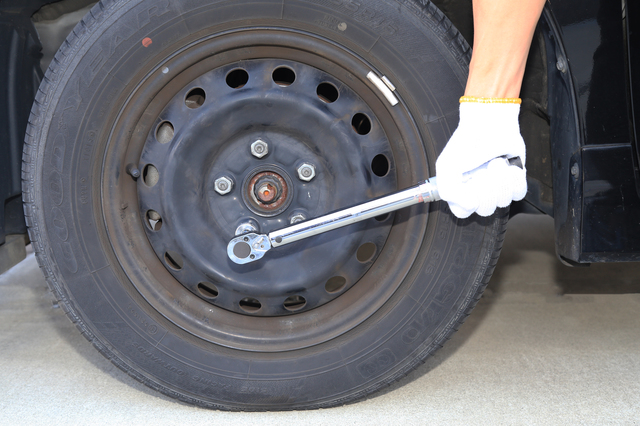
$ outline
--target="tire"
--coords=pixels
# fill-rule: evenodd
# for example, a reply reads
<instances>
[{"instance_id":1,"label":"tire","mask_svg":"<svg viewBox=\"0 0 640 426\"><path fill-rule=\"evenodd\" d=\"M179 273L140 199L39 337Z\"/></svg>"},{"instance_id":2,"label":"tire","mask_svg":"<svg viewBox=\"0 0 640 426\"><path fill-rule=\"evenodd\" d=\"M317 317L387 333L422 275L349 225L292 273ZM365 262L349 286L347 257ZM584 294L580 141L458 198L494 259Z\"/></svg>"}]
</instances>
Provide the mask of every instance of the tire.
<instances>
[{"instance_id":1,"label":"tire","mask_svg":"<svg viewBox=\"0 0 640 426\"><path fill-rule=\"evenodd\" d=\"M275 249L253 265L234 265L224 251L238 226L250 224L265 232L409 186L433 173L435 160L458 122L457 98L463 93L471 50L450 23L429 1L392 0L352 1L252 0L118 1L100 1L70 34L47 71L32 110L22 159L25 212L37 258L55 296L85 337L115 365L155 390L191 404L226 410L281 410L329 407L357 400L405 376L445 342L476 304L493 271L503 240L508 211L502 209L494 217L457 220L443 203L416 206ZM260 179L271 179L280 192L274 205L253 198ZM370 72L390 78L398 104L394 105L366 76ZM296 172L302 163L312 163L316 176L304 180ZM268 152L252 153L251 143L263 138ZM227 194L216 184L228 177Z\"/></svg>"}]
</instances>

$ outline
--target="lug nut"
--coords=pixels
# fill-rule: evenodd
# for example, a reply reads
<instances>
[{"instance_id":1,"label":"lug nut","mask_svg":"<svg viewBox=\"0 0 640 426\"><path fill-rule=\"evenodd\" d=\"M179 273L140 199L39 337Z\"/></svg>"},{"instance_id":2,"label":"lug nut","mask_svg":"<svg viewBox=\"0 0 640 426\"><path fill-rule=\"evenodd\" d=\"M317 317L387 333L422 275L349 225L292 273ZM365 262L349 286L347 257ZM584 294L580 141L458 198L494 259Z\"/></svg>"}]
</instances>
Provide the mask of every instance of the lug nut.
<instances>
[{"instance_id":1,"label":"lug nut","mask_svg":"<svg viewBox=\"0 0 640 426\"><path fill-rule=\"evenodd\" d=\"M251 152L254 157L258 158L262 158L268 154L269 148L267 142L264 141L260 139L259 139L252 143L251 148Z\"/></svg>"},{"instance_id":2,"label":"lug nut","mask_svg":"<svg viewBox=\"0 0 640 426\"><path fill-rule=\"evenodd\" d=\"M315 166L311 164L307 163L305 163L300 166L299 166L297 170L299 179L303 181L309 182L310 181L315 177Z\"/></svg>"},{"instance_id":3,"label":"lug nut","mask_svg":"<svg viewBox=\"0 0 640 426\"><path fill-rule=\"evenodd\" d=\"M303 214L301 212L290 217L290 224L293 225L302 222L306 220L306 216Z\"/></svg>"},{"instance_id":4,"label":"lug nut","mask_svg":"<svg viewBox=\"0 0 640 426\"><path fill-rule=\"evenodd\" d=\"M232 179L228 177L224 176L219 178L215 181L215 190L218 194L223 195L225 195L229 193L233 188L234 183Z\"/></svg>"}]
</instances>

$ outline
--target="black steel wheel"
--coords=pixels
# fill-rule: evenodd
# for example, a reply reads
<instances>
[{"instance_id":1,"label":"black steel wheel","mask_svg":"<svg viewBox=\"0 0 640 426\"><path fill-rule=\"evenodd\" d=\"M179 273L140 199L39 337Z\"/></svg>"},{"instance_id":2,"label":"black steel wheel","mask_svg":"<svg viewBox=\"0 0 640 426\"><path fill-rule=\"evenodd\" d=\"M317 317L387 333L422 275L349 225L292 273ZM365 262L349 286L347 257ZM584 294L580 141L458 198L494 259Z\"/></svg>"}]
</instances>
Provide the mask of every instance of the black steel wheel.
<instances>
[{"instance_id":1,"label":"black steel wheel","mask_svg":"<svg viewBox=\"0 0 640 426\"><path fill-rule=\"evenodd\" d=\"M116 365L155 389L193 404L226 409L295 409L333 406L360 398L405 375L442 344L459 325L480 296L497 260L506 221L504 210L492 218L457 221L443 203L417 206L336 230L274 250L258 262L238 266L227 257L226 244L247 229L267 232L412 185L432 174L434 161L457 123L457 100L465 81L469 48L443 15L429 2L376 0L363 5L344 1L162 1L101 1L71 34L47 73L34 107L25 148L25 209L39 259L53 291L87 338Z\"/></svg>"}]
</instances>

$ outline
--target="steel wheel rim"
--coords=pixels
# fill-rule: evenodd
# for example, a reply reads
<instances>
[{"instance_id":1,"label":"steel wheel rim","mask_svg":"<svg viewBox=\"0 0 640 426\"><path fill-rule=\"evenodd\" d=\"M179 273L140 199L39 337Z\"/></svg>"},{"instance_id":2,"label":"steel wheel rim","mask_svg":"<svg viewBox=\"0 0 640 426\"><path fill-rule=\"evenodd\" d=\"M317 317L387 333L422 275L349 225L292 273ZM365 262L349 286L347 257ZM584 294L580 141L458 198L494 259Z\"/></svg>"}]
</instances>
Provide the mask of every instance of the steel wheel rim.
<instances>
[{"instance_id":1,"label":"steel wheel rim","mask_svg":"<svg viewBox=\"0 0 640 426\"><path fill-rule=\"evenodd\" d=\"M279 317L262 318L262 322L256 322L246 315L228 312L222 313L201 297L194 301L194 292L181 293L173 298L176 308L168 301L159 296L162 288L175 290L175 278L163 262L162 269L158 269L159 255L151 250L155 258L149 256L149 246L145 255L133 254L117 243L115 236L125 228L114 221L109 209L105 207L105 219L108 227L121 229L112 233L111 241L127 275L135 288L158 312L172 323L204 340L228 347L248 350L277 351L297 349L325 342L347 332L372 315L391 298L404 276L408 273L421 241L416 239L402 248L405 258L399 261L383 247L378 250L376 262L353 287L331 302L305 312L289 316L295 324L287 336L282 337L283 319ZM279 61L286 62L293 55L298 63L321 69L323 65L336 70L336 63L313 53L311 48L348 58L351 66L338 67L337 77L351 75L357 68L370 70L371 66L360 59L356 55L315 36L289 31L281 31L277 42L264 33L261 39L265 46L252 52L252 59L270 56L275 48L279 54ZM397 122L411 123L411 117L406 108L392 110L366 83L362 77L354 83L354 91L364 95L376 116L385 115L379 119L390 138L396 141L392 148L394 158L399 155L402 162L409 165L409 171L397 171L398 186L408 185L419 176L427 175L423 149L418 158L408 158L405 147L398 144L399 140L419 141L417 134L398 129ZM424 234L426 215L416 216L416 210L425 211L422 206L396 215L389 237L397 243L412 233ZM246 32L228 34L226 43L237 46L245 43ZM119 192L119 200L138 201L134 181L134 191L129 187ZM136 222L130 218L128 224L134 224L146 234L150 232L143 213ZM380 279L394 282L377 288L377 293L372 295L370 289L375 287L376 273ZM141 262L152 271L145 274L134 270ZM213 318L207 319L202 312L214 312L216 327L210 326ZM116 156L121 168L125 166L124 155ZM234 331L238 328L247 332L240 339ZM317 325L319 320L328 320L334 323ZM173 89L173 96L185 88L184 83L180 89ZM109 159L106 159L104 170L109 171ZM227 321L218 321L220 316L224 316ZM299 45L291 49L293 40ZM166 63L157 69L169 68ZM148 123L148 135L153 124ZM184 65L183 74L190 69ZM105 183L114 178L105 177ZM208 40L199 43L212 43ZM236 47L238 53L242 47ZM152 85L146 79L145 84ZM167 90L166 84L161 90Z\"/></svg>"},{"instance_id":2,"label":"steel wheel rim","mask_svg":"<svg viewBox=\"0 0 640 426\"><path fill-rule=\"evenodd\" d=\"M193 293L214 305L236 313L263 316L275 316L307 311L328 303L350 288L370 267L389 234L391 218L367 222L290 246L254 265L236 265L217 253L223 253L239 225L250 223L262 232L270 232L288 225L295 216L315 217L355 201L365 201L364 194L380 195L396 190L395 174L389 173L391 152L388 141L370 109L345 85L320 70L297 62L274 59L261 59L232 63L213 70L190 83L169 101L147 139L139 163L143 173L137 184L142 220L158 217L162 225L160 229L150 221L145 229L151 245L172 275ZM364 151L372 152L369 157L386 159L387 167L366 165ZM273 200L262 202L258 191L261 182L274 193ZM251 146L259 142L264 151L262 155L252 153ZM195 107L187 101L197 92L200 104ZM275 79L283 68L288 71L285 82ZM327 87L335 90L335 95L320 96ZM216 183L222 179L225 190L216 189ZM306 169L310 177L299 175Z\"/></svg>"}]
</instances>

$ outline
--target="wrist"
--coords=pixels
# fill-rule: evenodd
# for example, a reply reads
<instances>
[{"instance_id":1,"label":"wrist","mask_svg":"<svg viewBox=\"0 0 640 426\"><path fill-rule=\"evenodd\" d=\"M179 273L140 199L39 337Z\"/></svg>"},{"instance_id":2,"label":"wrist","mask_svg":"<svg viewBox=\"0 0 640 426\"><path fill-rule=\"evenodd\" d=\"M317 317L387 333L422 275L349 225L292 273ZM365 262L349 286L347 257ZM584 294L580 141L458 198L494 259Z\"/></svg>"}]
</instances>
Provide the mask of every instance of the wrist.
<instances>
[{"instance_id":1,"label":"wrist","mask_svg":"<svg viewBox=\"0 0 640 426\"><path fill-rule=\"evenodd\" d=\"M460 102L460 126L469 126L475 129L489 129L491 133L498 134L510 131L517 131L519 134L519 123L520 103L489 102Z\"/></svg>"},{"instance_id":2,"label":"wrist","mask_svg":"<svg viewBox=\"0 0 640 426\"><path fill-rule=\"evenodd\" d=\"M514 55L512 49L500 50L494 45L489 51L481 46L474 47L473 55L469 70L469 77L463 94L473 96L497 97L506 98L514 98L520 95L525 68L526 61L523 62ZM521 52L526 60L526 51ZM494 54L504 52L496 56Z\"/></svg>"},{"instance_id":3,"label":"wrist","mask_svg":"<svg viewBox=\"0 0 640 426\"><path fill-rule=\"evenodd\" d=\"M469 103L492 104L516 104L520 105L523 101L519 98L512 98L490 97L485 97L467 96L465 95L460 98L459 103Z\"/></svg>"}]
</instances>

